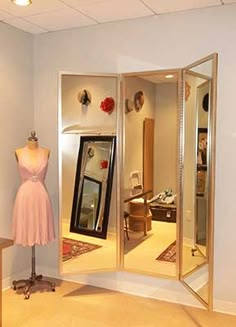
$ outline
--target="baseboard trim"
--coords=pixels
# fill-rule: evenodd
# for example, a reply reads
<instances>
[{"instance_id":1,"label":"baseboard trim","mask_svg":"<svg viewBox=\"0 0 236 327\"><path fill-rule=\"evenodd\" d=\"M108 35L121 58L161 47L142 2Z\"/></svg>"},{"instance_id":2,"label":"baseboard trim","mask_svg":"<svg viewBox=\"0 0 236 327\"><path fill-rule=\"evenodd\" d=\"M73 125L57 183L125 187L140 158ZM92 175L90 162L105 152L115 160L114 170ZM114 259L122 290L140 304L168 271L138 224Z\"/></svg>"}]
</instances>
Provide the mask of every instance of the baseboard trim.
<instances>
[{"instance_id":1,"label":"baseboard trim","mask_svg":"<svg viewBox=\"0 0 236 327\"><path fill-rule=\"evenodd\" d=\"M12 287L12 282L15 280L26 279L30 277L30 272L29 270L25 270L25 271L15 274L13 276L5 278L2 281L2 289L3 291Z\"/></svg>"},{"instance_id":2,"label":"baseboard trim","mask_svg":"<svg viewBox=\"0 0 236 327\"><path fill-rule=\"evenodd\" d=\"M214 311L223 313L227 314L236 315L236 303L234 302L223 301L221 300L215 299L214 302Z\"/></svg>"}]
</instances>

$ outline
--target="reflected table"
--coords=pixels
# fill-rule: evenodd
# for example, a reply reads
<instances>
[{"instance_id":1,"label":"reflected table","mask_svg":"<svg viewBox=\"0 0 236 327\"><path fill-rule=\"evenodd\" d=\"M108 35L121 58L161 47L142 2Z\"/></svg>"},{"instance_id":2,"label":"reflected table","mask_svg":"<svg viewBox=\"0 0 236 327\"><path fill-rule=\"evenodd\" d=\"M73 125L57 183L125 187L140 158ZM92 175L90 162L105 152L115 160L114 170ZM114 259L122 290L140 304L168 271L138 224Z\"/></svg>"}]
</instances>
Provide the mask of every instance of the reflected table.
<instances>
[{"instance_id":1,"label":"reflected table","mask_svg":"<svg viewBox=\"0 0 236 327\"><path fill-rule=\"evenodd\" d=\"M2 238L0 238L0 260L1 264L0 273L0 327L2 327L2 251L3 249L8 247L12 245L13 245L13 240Z\"/></svg>"},{"instance_id":2,"label":"reflected table","mask_svg":"<svg viewBox=\"0 0 236 327\"><path fill-rule=\"evenodd\" d=\"M140 222L140 220L143 224L143 230L145 237L147 234L148 226L148 222L147 224L149 210L148 206L147 195L151 193L152 192L151 188L150 190L138 190L126 189L124 190L123 199L124 203L127 203L135 199L142 198L144 202L143 201L143 206L144 210L143 214L135 214L130 215L130 220L132 216L133 221Z\"/></svg>"}]
</instances>

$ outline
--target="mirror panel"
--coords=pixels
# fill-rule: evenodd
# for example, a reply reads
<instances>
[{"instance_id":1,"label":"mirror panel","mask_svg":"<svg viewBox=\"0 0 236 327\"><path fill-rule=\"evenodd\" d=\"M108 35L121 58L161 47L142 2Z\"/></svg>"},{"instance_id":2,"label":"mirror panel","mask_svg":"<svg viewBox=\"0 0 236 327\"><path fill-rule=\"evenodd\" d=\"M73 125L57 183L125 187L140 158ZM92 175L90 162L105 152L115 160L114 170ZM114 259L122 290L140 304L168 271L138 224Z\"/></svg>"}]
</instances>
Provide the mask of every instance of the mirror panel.
<instances>
[{"instance_id":1,"label":"mirror panel","mask_svg":"<svg viewBox=\"0 0 236 327\"><path fill-rule=\"evenodd\" d=\"M100 75L86 75L62 73L59 76L59 129L59 158L60 236L61 243L60 252L60 274L65 275L105 271L113 271L117 269L117 205L117 177L115 163L115 155L116 131L118 112L117 100L119 96L119 80L117 75L108 74ZM109 114L101 109L101 102L108 97L113 97L115 104L114 110ZM73 228L79 229L79 233L70 231L71 219L74 196L74 189L75 183L78 193L75 201L77 211ZM83 103L81 95L85 95L85 89L91 103ZM110 182L112 174L114 170L112 186ZM76 183L76 176L79 182L81 176L81 183ZM81 166L80 173L78 167L79 161ZM102 140L101 136L108 137ZM105 207L105 203L111 203Z\"/></svg>"},{"instance_id":2,"label":"mirror panel","mask_svg":"<svg viewBox=\"0 0 236 327\"><path fill-rule=\"evenodd\" d=\"M184 104L184 122L183 171L182 214L183 212L182 224L181 279L186 287L206 306L211 306L212 302L212 298L213 236L213 214L214 192L213 186L214 182L214 142L214 133L215 109L214 105L216 77L216 59L214 55L202 61L197 62L195 67L193 64L184 70L185 101Z\"/></svg>"},{"instance_id":3,"label":"mirror panel","mask_svg":"<svg viewBox=\"0 0 236 327\"><path fill-rule=\"evenodd\" d=\"M124 163L124 199L124 216L120 219L124 220L123 244L124 250L123 265L125 270L149 275L176 278L178 274L178 267L176 263L178 259L177 223L178 211L177 201L178 185L178 132L179 108L178 98L180 74L178 70L171 70L142 73L123 74L125 116L124 121L125 128L124 133L125 139L124 146L125 150Z\"/></svg>"}]
</instances>

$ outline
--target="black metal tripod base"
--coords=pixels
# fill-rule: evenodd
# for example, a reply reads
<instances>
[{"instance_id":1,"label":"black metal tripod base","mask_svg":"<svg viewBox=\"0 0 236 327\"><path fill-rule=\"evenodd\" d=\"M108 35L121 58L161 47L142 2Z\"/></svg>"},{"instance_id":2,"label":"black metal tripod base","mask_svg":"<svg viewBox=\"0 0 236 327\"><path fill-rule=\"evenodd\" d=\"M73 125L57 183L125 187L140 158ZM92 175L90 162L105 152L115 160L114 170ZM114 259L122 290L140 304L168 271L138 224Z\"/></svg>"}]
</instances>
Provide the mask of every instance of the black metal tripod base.
<instances>
[{"instance_id":1,"label":"black metal tripod base","mask_svg":"<svg viewBox=\"0 0 236 327\"><path fill-rule=\"evenodd\" d=\"M16 281L13 281L12 286L13 284L13 290L17 291L16 290L24 288L24 293L25 299L29 299L30 297L31 292L33 288L39 285L45 286L55 292L55 283L51 282L52 281L43 280L43 276L41 275L35 276L37 275L33 276L32 276L28 279L24 279Z\"/></svg>"}]
</instances>

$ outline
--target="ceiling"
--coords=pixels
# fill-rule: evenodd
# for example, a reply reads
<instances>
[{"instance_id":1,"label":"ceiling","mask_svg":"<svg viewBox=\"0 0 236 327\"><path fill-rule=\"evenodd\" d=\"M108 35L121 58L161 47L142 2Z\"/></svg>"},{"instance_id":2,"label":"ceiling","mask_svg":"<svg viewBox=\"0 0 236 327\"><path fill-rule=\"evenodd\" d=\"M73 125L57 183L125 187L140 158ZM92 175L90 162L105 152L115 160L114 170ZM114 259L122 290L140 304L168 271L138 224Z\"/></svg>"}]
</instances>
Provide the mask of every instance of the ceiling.
<instances>
[{"instance_id":1,"label":"ceiling","mask_svg":"<svg viewBox=\"0 0 236 327\"><path fill-rule=\"evenodd\" d=\"M0 0L0 20L8 24L33 34L39 34L54 31L77 28L80 27L130 19L163 14L172 12L189 10L214 6L219 6L236 3L236 0L32 0L32 5L25 7L16 6L9 0Z\"/></svg>"},{"instance_id":2,"label":"ceiling","mask_svg":"<svg viewBox=\"0 0 236 327\"><path fill-rule=\"evenodd\" d=\"M161 71L157 72L154 74L145 74L135 76L137 77L146 80L155 84L164 84L162 83L168 84L173 83L177 83L178 79L178 72L170 70L164 70L166 71Z\"/></svg>"}]
</instances>

